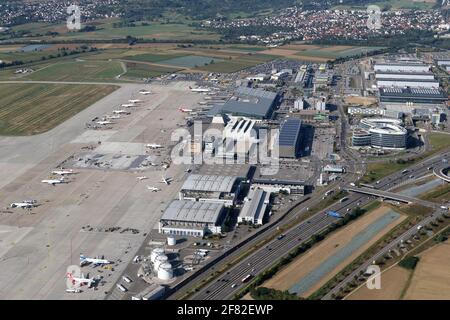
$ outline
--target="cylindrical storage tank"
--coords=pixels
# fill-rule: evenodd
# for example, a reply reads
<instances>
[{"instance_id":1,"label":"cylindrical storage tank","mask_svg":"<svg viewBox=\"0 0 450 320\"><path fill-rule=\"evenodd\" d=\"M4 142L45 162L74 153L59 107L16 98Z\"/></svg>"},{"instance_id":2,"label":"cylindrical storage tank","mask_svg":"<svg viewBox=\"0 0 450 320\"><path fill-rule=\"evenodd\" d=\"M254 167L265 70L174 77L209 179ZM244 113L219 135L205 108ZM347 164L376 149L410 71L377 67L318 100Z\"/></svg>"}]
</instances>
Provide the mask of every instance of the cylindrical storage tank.
<instances>
[{"instance_id":1,"label":"cylindrical storage tank","mask_svg":"<svg viewBox=\"0 0 450 320\"><path fill-rule=\"evenodd\" d=\"M172 246L176 245L176 238L173 236L169 236L167 239L167 244L170 246Z\"/></svg>"},{"instance_id":2,"label":"cylindrical storage tank","mask_svg":"<svg viewBox=\"0 0 450 320\"><path fill-rule=\"evenodd\" d=\"M164 253L164 249L162 248L156 248L152 250L150 258L151 262L154 263L157 256L165 254Z\"/></svg>"},{"instance_id":3,"label":"cylindrical storage tank","mask_svg":"<svg viewBox=\"0 0 450 320\"><path fill-rule=\"evenodd\" d=\"M157 272L159 268L159 266L163 264L168 262L168 257L164 254L157 256L153 265L154 265L154 270Z\"/></svg>"},{"instance_id":4,"label":"cylindrical storage tank","mask_svg":"<svg viewBox=\"0 0 450 320\"><path fill-rule=\"evenodd\" d=\"M162 280L169 280L173 278L173 271L172 267L170 263L164 263L160 265L158 271L158 278Z\"/></svg>"}]
</instances>

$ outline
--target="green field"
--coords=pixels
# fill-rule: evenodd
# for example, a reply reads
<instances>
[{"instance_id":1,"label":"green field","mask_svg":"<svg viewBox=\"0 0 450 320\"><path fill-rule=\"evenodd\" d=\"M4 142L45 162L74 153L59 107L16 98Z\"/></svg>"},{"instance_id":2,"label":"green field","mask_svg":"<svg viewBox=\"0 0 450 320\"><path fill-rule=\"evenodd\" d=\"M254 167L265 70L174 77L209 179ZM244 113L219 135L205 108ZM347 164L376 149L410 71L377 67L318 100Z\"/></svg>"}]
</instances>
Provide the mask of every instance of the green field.
<instances>
[{"instance_id":1,"label":"green field","mask_svg":"<svg viewBox=\"0 0 450 320\"><path fill-rule=\"evenodd\" d=\"M220 40L219 34L204 30L198 30L184 23L174 23L170 24L155 22L149 23L149 25L144 25L140 22L136 22L136 27L128 27L114 28L113 23L118 22L118 19L113 18L95 22L91 24L96 26L97 30L90 32L79 32L69 31L64 24L36 23L19 25L13 28L14 31L31 31L33 35L40 35L31 38L38 40L54 40L69 41L77 39L84 40L88 39L93 40L108 40L130 36L138 38L164 40ZM45 35L48 32L58 32L59 34L54 37Z\"/></svg>"},{"instance_id":2,"label":"green field","mask_svg":"<svg viewBox=\"0 0 450 320\"><path fill-rule=\"evenodd\" d=\"M330 46L324 46L323 48L317 49L311 49L297 52L297 55L302 56L306 56L322 58L331 59L343 58L362 54L376 50L383 49L382 47L356 47L340 50L333 51L326 49Z\"/></svg>"},{"instance_id":3,"label":"green field","mask_svg":"<svg viewBox=\"0 0 450 320\"><path fill-rule=\"evenodd\" d=\"M177 72L181 69L177 68L171 68L160 66L148 64L127 62L126 64L127 72L123 76L124 78L139 79L147 78L152 77L156 77L164 74Z\"/></svg>"},{"instance_id":4,"label":"green field","mask_svg":"<svg viewBox=\"0 0 450 320\"><path fill-rule=\"evenodd\" d=\"M254 54L256 55L245 55L232 59L225 60L221 62L210 64L209 65L197 68L199 70L211 72L216 72L227 73L234 72L250 67L270 61L280 57L272 55Z\"/></svg>"},{"instance_id":5,"label":"green field","mask_svg":"<svg viewBox=\"0 0 450 320\"><path fill-rule=\"evenodd\" d=\"M107 81L111 81L124 72L120 62L114 61L89 61L79 60L81 61L60 62L41 69L25 77L26 80L45 81L100 81L98 82Z\"/></svg>"},{"instance_id":6,"label":"green field","mask_svg":"<svg viewBox=\"0 0 450 320\"><path fill-rule=\"evenodd\" d=\"M176 54L172 53L168 54L161 54L147 53L143 53L145 54L132 55L124 57L127 60L143 62L147 62L158 63L166 60L173 59L185 56L185 54Z\"/></svg>"},{"instance_id":7,"label":"green field","mask_svg":"<svg viewBox=\"0 0 450 320\"><path fill-rule=\"evenodd\" d=\"M119 87L108 85L77 85L43 84L0 84L0 135L30 135L42 133L53 128L117 89Z\"/></svg>"}]
</instances>

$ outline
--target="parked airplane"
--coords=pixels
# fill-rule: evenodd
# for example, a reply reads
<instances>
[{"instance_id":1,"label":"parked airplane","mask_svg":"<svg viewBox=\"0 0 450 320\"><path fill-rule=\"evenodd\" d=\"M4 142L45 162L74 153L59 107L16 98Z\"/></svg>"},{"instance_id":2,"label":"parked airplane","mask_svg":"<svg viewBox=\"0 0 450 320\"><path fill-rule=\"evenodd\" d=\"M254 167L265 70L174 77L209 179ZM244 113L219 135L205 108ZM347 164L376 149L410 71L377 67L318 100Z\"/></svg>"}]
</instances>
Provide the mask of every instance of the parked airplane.
<instances>
[{"instance_id":1,"label":"parked airplane","mask_svg":"<svg viewBox=\"0 0 450 320\"><path fill-rule=\"evenodd\" d=\"M10 206L11 208L15 208L30 209L37 206L37 204L35 200L29 201L25 200L22 202L11 203Z\"/></svg>"},{"instance_id":2,"label":"parked airplane","mask_svg":"<svg viewBox=\"0 0 450 320\"><path fill-rule=\"evenodd\" d=\"M83 273L81 276L82 277L74 277L72 273L71 272L67 272L69 273L66 273L66 276L72 283L74 285L78 283L81 286L86 284L89 288L90 287L96 282L96 279L93 279L85 278Z\"/></svg>"},{"instance_id":3,"label":"parked airplane","mask_svg":"<svg viewBox=\"0 0 450 320\"><path fill-rule=\"evenodd\" d=\"M131 107L135 107L136 105L132 103L128 103L130 104L122 104L121 107L130 108Z\"/></svg>"},{"instance_id":4,"label":"parked airplane","mask_svg":"<svg viewBox=\"0 0 450 320\"><path fill-rule=\"evenodd\" d=\"M112 264L113 262L105 259L99 258L91 258L87 257L82 254L80 254L80 266L84 266L84 265L92 263L95 266L101 265Z\"/></svg>"},{"instance_id":5,"label":"parked airplane","mask_svg":"<svg viewBox=\"0 0 450 320\"><path fill-rule=\"evenodd\" d=\"M136 99L132 100L129 100L130 103L134 103L133 104L142 102L142 100Z\"/></svg>"},{"instance_id":6,"label":"parked airplane","mask_svg":"<svg viewBox=\"0 0 450 320\"><path fill-rule=\"evenodd\" d=\"M163 176L162 177L162 181L161 179L160 183L166 183L164 184L169 185L171 183L173 179L169 177L170 178L167 178Z\"/></svg>"},{"instance_id":7,"label":"parked airplane","mask_svg":"<svg viewBox=\"0 0 450 320\"><path fill-rule=\"evenodd\" d=\"M152 92L144 90L142 90L138 93L145 95L147 95L152 94Z\"/></svg>"},{"instance_id":8,"label":"parked airplane","mask_svg":"<svg viewBox=\"0 0 450 320\"><path fill-rule=\"evenodd\" d=\"M140 181L148 179L148 177L146 176L141 176L136 178Z\"/></svg>"},{"instance_id":9,"label":"parked airplane","mask_svg":"<svg viewBox=\"0 0 450 320\"><path fill-rule=\"evenodd\" d=\"M103 119L119 119L122 117L119 115L108 115Z\"/></svg>"},{"instance_id":10,"label":"parked airplane","mask_svg":"<svg viewBox=\"0 0 450 320\"><path fill-rule=\"evenodd\" d=\"M186 108L180 107L178 110L184 113L194 112L193 111L192 109L188 109Z\"/></svg>"},{"instance_id":11,"label":"parked airplane","mask_svg":"<svg viewBox=\"0 0 450 320\"><path fill-rule=\"evenodd\" d=\"M63 177L59 179L49 179L40 181L43 183L45 183L55 186L57 184L67 183L66 182L64 178L64 177Z\"/></svg>"},{"instance_id":12,"label":"parked airplane","mask_svg":"<svg viewBox=\"0 0 450 320\"><path fill-rule=\"evenodd\" d=\"M207 88L195 88L189 87L189 89L193 92L203 93L206 92L210 92L211 90Z\"/></svg>"},{"instance_id":13,"label":"parked airplane","mask_svg":"<svg viewBox=\"0 0 450 320\"><path fill-rule=\"evenodd\" d=\"M156 149L163 148L163 146L159 144L147 144L146 147L152 149Z\"/></svg>"},{"instance_id":14,"label":"parked airplane","mask_svg":"<svg viewBox=\"0 0 450 320\"><path fill-rule=\"evenodd\" d=\"M113 113L116 114L128 114L126 115L130 114L130 112L125 110L114 110Z\"/></svg>"},{"instance_id":15,"label":"parked airplane","mask_svg":"<svg viewBox=\"0 0 450 320\"><path fill-rule=\"evenodd\" d=\"M337 212L333 211L327 211L326 214L327 215L331 217L338 218L342 218L342 215Z\"/></svg>"},{"instance_id":16,"label":"parked airplane","mask_svg":"<svg viewBox=\"0 0 450 320\"><path fill-rule=\"evenodd\" d=\"M157 192L161 190L160 189L156 187L151 186L147 186L147 189L153 192Z\"/></svg>"},{"instance_id":17,"label":"parked airplane","mask_svg":"<svg viewBox=\"0 0 450 320\"><path fill-rule=\"evenodd\" d=\"M107 121L97 121L96 124L100 125L104 125L113 124L113 122L111 121L105 120Z\"/></svg>"},{"instance_id":18,"label":"parked airplane","mask_svg":"<svg viewBox=\"0 0 450 320\"><path fill-rule=\"evenodd\" d=\"M71 169L67 170L63 169L59 170L56 170L52 171L52 174L59 175L63 176L66 175L76 174L76 172L75 172Z\"/></svg>"}]
</instances>

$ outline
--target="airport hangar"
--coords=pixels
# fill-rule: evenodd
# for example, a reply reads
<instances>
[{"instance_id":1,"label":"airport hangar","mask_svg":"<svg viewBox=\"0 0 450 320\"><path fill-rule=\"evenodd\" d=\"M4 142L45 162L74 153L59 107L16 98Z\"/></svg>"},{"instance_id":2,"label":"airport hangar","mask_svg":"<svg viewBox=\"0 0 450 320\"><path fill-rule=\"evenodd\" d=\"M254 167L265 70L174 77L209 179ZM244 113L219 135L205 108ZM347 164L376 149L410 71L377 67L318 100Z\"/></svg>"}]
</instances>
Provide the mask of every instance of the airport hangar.
<instances>
[{"instance_id":1,"label":"airport hangar","mask_svg":"<svg viewBox=\"0 0 450 320\"><path fill-rule=\"evenodd\" d=\"M239 178L234 176L208 175L192 174L188 176L179 193L179 200L186 200L204 202L211 202L223 204L225 206L230 207L234 205L241 188L241 182Z\"/></svg>"},{"instance_id":2,"label":"airport hangar","mask_svg":"<svg viewBox=\"0 0 450 320\"><path fill-rule=\"evenodd\" d=\"M169 205L163 214L159 222L159 233L173 235L198 237L202 237L209 233L216 234L221 233L221 226L228 210L225 208L224 204L211 202L202 202L186 200L174 200Z\"/></svg>"}]
</instances>

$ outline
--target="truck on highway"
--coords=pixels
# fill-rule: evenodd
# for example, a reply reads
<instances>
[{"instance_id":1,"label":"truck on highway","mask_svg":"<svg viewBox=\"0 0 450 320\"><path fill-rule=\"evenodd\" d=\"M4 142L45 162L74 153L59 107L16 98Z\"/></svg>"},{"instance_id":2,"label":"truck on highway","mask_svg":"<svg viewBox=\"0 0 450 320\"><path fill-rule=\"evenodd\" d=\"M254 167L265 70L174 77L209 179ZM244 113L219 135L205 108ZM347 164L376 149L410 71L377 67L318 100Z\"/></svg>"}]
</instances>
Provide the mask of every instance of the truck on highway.
<instances>
[{"instance_id":1,"label":"truck on highway","mask_svg":"<svg viewBox=\"0 0 450 320\"><path fill-rule=\"evenodd\" d=\"M341 199L340 202L341 203L342 203L348 200L348 197L345 197Z\"/></svg>"},{"instance_id":2,"label":"truck on highway","mask_svg":"<svg viewBox=\"0 0 450 320\"><path fill-rule=\"evenodd\" d=\"M250 274L248 274L243 278L241 280L242 283L246 283L248 281L252 278L252 275Z\"/></svg>"}]
</instances>

